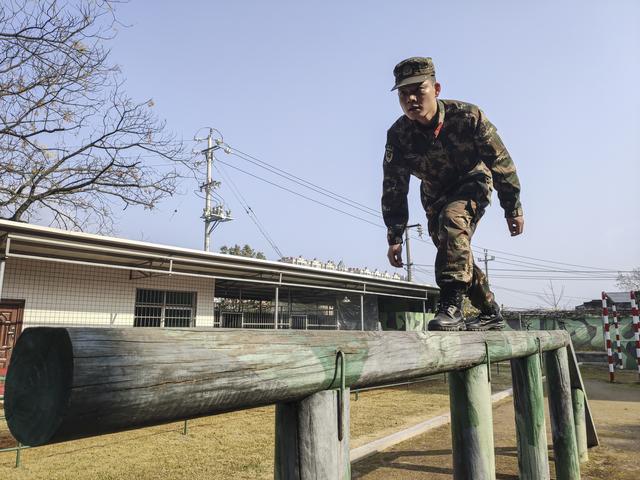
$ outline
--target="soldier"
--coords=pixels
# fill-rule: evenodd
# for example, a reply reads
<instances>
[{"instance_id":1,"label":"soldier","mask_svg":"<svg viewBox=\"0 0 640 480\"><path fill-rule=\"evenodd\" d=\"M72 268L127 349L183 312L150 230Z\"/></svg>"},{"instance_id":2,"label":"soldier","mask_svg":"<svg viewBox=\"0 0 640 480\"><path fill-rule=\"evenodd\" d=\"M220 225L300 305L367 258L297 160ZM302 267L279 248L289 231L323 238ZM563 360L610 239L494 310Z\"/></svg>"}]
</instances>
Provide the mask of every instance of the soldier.
<instances>
[{"instance_id":1,"label":"soldier","mask_svg":"<svg viewBox=\"0 0 640 480\"><path fill-rule=\"evenodd\" d=\"M441 290L440 305L436 316L428 325L429 330L483 330L504 328L504 321L484 274L474 262L470 242L479 221L490 202L492 191L495 185L511 236L522 234L524 224L523 214L519 198L520 186L515 167L495 128L477 106L459 101L438 99L441 87L435 78L435 69L431 58L413 57L400 62L394 69L395 85L404 114L388 130L383 166L382 212L388 231L388 259L393 267L402 267L402 241L408 218L407 194L411 174L421 180L421 201L427 216L429 234L437 248L435 267L436 281ZM462 301L465 294L480 312L479 316L465 321L462 312Z\"/></svg>"}]
</instances>

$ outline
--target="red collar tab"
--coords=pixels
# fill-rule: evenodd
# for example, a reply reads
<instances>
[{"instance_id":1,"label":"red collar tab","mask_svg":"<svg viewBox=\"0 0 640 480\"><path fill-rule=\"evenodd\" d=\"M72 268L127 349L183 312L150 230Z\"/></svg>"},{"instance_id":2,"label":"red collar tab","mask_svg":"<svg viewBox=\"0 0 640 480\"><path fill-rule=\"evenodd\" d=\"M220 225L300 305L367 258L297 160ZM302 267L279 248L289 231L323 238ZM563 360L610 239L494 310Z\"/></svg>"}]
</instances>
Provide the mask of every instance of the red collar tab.
<instances>
[{"instance_id":1,"label":"red collar tab","mask_svg":"<svg viewBox=\"0 0 640 480\"><path fill-rule=\"evenodd\" d=\"M434 131L434 138L438 138L438 137L443 126L443 122L441 120L437 125Z\"/></svg>"}]
</instances>

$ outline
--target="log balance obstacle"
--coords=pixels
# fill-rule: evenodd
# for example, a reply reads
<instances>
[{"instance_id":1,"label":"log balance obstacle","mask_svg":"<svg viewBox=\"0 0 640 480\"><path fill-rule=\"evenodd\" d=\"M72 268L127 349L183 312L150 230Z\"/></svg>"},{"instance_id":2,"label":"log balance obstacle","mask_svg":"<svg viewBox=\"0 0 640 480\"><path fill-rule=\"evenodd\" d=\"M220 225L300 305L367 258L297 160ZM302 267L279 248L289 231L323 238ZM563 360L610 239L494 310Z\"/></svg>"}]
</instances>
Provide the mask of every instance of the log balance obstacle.
<instances>
[{"instance_id":1,"label":"log balance obstacle","mask_svg":"<svg viewBox=\"0 0 640 480\"><path fill-rule=\"evenodd\" d=\"M6 419L12 435L22 444L36 446L276 403L275 479L349 479L349 390L414 379L442 372L449 372L454 468L455 479L495 479L495 468L488 363L511 359L520 474L523 479L549 479L543 400L541 360L546 367L557 479L580 479L580 459L586 457L587 447L599 444L567 331L489 332L383 332L202 330L75 328L37 327L24 330L16 345L6 379L5 403Z\"/></svg>"}]
</instances>

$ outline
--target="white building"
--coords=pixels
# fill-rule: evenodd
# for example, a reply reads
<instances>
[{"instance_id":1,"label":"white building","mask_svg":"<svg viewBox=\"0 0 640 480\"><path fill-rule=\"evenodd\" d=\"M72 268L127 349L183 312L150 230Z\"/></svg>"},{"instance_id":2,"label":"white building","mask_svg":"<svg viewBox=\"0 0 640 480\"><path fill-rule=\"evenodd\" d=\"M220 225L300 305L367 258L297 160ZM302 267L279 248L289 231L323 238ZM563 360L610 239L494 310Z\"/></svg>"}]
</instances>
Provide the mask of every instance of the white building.
<instances>
[{"instance_id":1,"label":"white building","mask_svg":"<svg viewBox=\"0 0 640 480\"><path fill-rule=\"evenodd\" d=\"M56 229L15 222L0 220L0 369L6 366L11 349L22 328L32 326L165 327L199 327L290 328L375 329L382 313L396 311L424 311L433 309L438 291L432 286L332 270L320 270L306 266L275 262Z\"/></svg>"}]
</instances>

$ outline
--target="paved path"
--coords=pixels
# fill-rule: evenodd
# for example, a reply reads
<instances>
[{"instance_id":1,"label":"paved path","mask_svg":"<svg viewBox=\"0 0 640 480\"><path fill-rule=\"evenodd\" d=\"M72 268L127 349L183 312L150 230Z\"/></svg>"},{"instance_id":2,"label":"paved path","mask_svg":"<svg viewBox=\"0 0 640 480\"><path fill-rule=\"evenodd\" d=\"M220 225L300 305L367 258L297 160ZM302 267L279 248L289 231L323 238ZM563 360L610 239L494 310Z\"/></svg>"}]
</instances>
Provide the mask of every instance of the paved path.
<instances>
[{"instance_id":1,"label":"paved path","mask_svg":"<svg viewBox=\"0 0 640 480\"><path fill-rule=\"evenodd\" d=\"M638 466L637 453L640 449L640 384L610 384L603 380L586 380L586 387L602 446L590 450L590 459L582 468L582 479L595 479L638 480ZM451 443L450 430L447 425L395 446L384 452L367 458L353 465L353 478L365 480L397 480L452 479ZM497 479L518 479L514 415L511 399L506 399L495 405L493 410ZM550 432L548 433L552 479L554 478L553 457ZM549 422L547 413L547 428Z\"/></svg>"}]
</instances>

